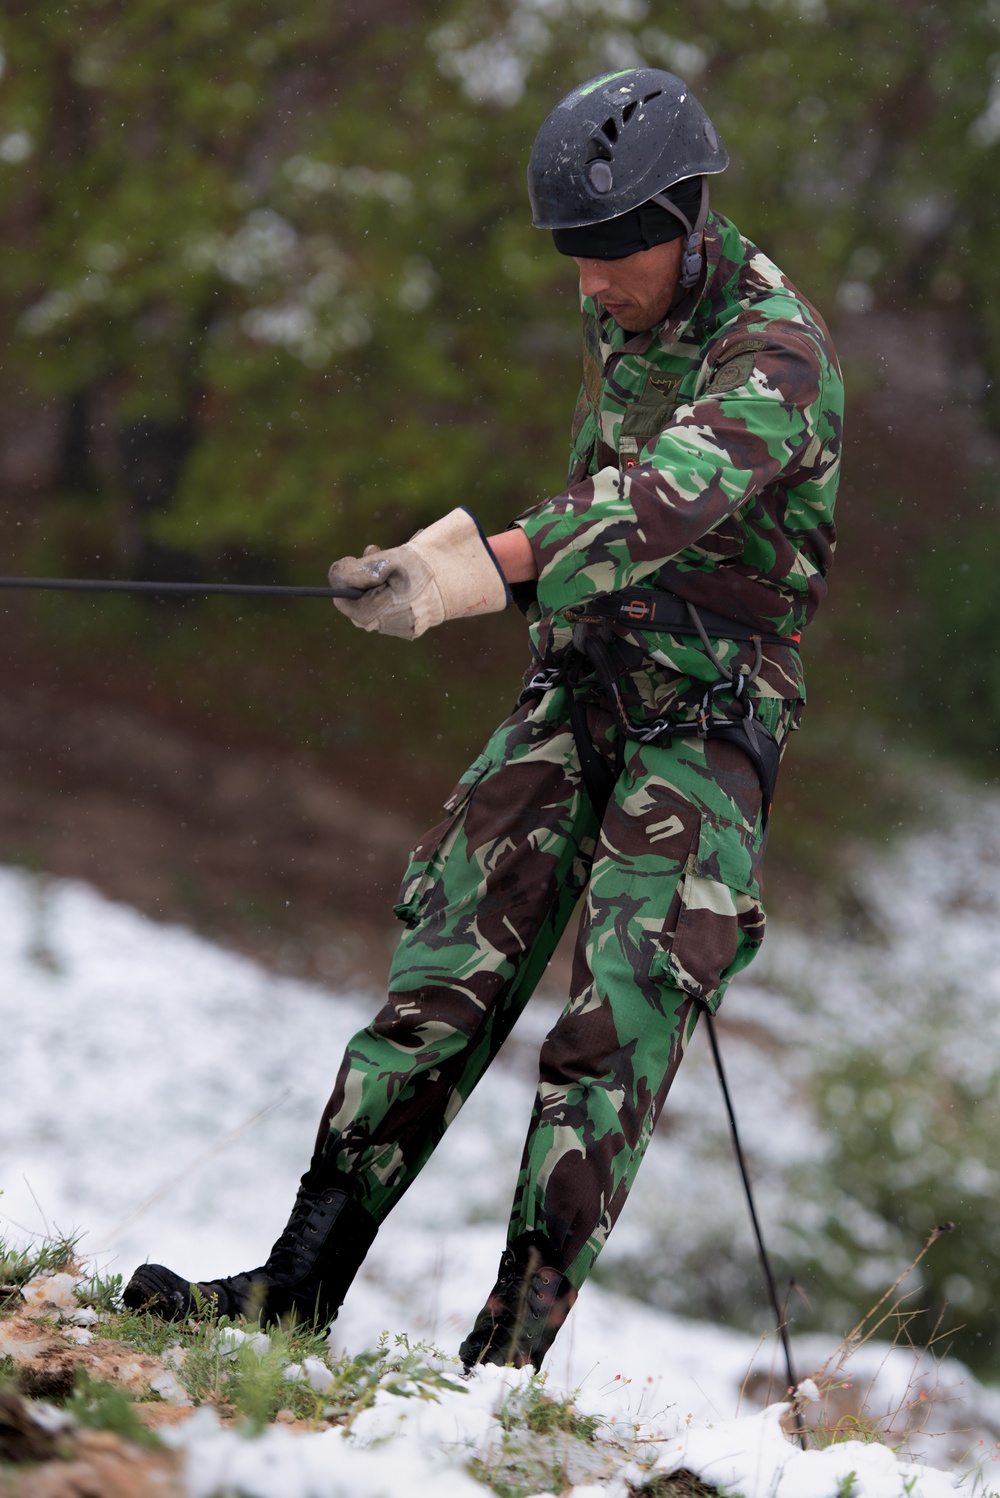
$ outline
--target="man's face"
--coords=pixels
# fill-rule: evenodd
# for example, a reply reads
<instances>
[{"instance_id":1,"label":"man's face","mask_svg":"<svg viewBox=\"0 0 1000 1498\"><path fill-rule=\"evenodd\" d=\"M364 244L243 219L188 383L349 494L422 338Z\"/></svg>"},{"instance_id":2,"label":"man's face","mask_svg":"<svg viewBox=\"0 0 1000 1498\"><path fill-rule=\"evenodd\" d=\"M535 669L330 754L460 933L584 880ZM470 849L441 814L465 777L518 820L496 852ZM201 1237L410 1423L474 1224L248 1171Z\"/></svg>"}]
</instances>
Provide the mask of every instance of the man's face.
<instances>
[{"instance_id":1,"label":"man's face","mask_svg":"<svg viewBox=\"0 0 1000 1498\"><path fill-rule=\"evenodd\" d=\"M586 296L598 299L609 314L625 329L635 332L650 330L663 321L672 305L679 280L684 238L678 238L620 259L610 260L573 257L579 269L581 292Z\"/></svg>"}]
</instances>

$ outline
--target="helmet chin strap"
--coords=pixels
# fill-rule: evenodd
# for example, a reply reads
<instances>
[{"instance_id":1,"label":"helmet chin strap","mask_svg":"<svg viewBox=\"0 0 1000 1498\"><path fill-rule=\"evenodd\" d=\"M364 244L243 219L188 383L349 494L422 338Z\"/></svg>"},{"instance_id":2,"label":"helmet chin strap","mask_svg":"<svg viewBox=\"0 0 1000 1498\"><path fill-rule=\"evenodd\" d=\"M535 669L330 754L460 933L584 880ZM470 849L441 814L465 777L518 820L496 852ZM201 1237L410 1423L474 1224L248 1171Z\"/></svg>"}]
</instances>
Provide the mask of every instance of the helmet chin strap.
<instances>
[{"instance_id":1,"label":"helmet chin strap","mask_svg":"<svg viewBox=\"0 0 1000 1498\"><path fill-rule=\"evenodd\" d=\"M698 214L693 226L682 211L663 193L655 194L649 201L656 203L681 221L686 231L681 264L680 286L688 290L697 283L701 272L703 236L708 214L708 176L703 174L701 180L701 196Z\"/></svg>"}]
</instances>

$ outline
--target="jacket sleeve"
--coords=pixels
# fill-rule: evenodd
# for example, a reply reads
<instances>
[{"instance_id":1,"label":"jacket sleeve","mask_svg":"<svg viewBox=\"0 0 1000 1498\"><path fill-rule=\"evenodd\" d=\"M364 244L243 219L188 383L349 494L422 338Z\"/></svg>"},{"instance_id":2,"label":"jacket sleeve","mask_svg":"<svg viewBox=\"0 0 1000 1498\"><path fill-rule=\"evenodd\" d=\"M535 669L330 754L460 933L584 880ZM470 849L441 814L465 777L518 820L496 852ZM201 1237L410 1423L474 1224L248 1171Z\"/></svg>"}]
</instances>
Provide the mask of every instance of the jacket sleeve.
<instances>
[{"instance_id":1,"label":"jacket sleeve","mask_svg":"<svg viewBox=\"0 0 1000 1498\"><path fill-rule=\"evenodd\" d=\"M800 326L790 321L772 325L755 338L724 337L711 349L698 374L698 395L676 409L666 428L648 439L632 468L605 467L517 520L528 536L538 568L538 602L543 613L649 579L666 561L694 547L755 496L779 483L785 489L802 484L811 496L809 524L820 525L829 518L824 511L825 476L832 476L838 458L840 374L816 340ZM783 506L775 504L768 525L784 520Z\"/></svg>"}]
</instances>

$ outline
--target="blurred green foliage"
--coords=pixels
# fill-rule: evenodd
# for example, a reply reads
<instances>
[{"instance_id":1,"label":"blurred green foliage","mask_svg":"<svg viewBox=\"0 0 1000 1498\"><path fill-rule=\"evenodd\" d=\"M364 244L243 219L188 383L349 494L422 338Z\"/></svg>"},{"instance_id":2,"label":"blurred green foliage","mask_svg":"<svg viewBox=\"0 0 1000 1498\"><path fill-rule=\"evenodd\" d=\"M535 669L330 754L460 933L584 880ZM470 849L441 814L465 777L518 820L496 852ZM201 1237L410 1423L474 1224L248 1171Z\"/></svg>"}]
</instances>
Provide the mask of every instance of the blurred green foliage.
<instances>
[{"instance_id":1,"label":"blurred green foliage","mask_svg":"<svg viewBox=\"0 0 1000 1498\"><path fill-rule=\"evenodd\" d=\"M917 560L917 578L920 601L918 632L921 680L911 685L910 698L915 707L926 698L934 702L936 735L942 743L949 738L967 757L986 762L996 757L1000 748L1000 658L994 648L998 618L998 578L1000 574L1000 529L995 518L983 518L967 528L946 530L943 535L926 545Z\"/></svg>"},{"instance_id":2,"label":"blurred green foliage","mask_svg":"<svg viewBox=\"0 0 1000 1498\"><path fill-rule=\"evenodd\" d=\"M978 1372L995 1379L1000 1328L1000 1264L996 1252L1000 1220L993 1098L1000 1080L996 1065L971 1078L956 1058L943 1024L936 1031L923 1014L909 1046L886 1053L849 1046L826 1062L815 1079L818 1120L831 1144L825 1159L801 1174L799 1214L794 1227L793 1271L809 1288L809 1304L796 1309L796 1321L805 1326L851 1325L907 1267L938 1225L947 1227L897 1294L901 1342L956 1354Z\"/></svg>"},{"instance_id":3,"label":"blurred green foliage","mask_svg":"<svg viewBox=\"0 0 1000 1498\"><path fill-rule=\"evenodd\" d=\"M729 144L734 161L716 200L826 308L927 295L978 309L984 358L996 368L1000 318L990 279L1000 228L995 192L1000 126L997 7L970 0L872 4L854 0L735 0L715 7L624 0L454 0L449 3L285 4L278 0L82 0L7 8L0 30L6 72L0 84L0 301L14 330L5 356L0 399L26 394L60 403L64 460L57 481L106 499L101 528L133 559L150 539L204 558L243 548L285 570L378 535L391 541L460 500L472 503L492 525L560 484L577 377L573 271L528 222L523 170L535 128L561 92L589 73L639 60L676 69L694 83Z\"/></svg>"}]
</instances>

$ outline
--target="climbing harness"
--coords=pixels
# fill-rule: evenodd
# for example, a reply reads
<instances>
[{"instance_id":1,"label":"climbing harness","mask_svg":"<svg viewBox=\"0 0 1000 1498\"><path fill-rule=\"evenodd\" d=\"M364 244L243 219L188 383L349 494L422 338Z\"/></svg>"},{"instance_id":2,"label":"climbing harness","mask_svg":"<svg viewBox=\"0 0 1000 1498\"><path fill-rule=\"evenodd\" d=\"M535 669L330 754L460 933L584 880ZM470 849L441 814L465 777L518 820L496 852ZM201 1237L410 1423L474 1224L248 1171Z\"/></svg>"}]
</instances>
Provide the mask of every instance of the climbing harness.
<instances>
[{"instance_id":1,"label":"climbing harness","mask_svg":"<svg viewBox=\"0 0 1000 1498\"><path fill-rule=\"evenodd\" d=\"M764 645L798 648L799 635L780 635L694 605L666 589L634 587L603 594L562 611L562 616L573 625L572 648L559 664L539 669L524 686L519 702L539 696L559 683L567 686L569 714L580 761L582 778L597 813L602 817L623 766L625 739L645 743L685 736L730 741L750 758L761 785L763 826L767 825L780 759L780 748L773 734L756 719L749 689L761 671ZM652 632L697 636L718 674L718 680L707 687L693 720L668 714L641 725L633 722L625 703L620 682L624 669L616 648L615 625L641 635ZM595 746L586 721L586 702L595 685L616 724L615 764L610 766ZM727 668L713 650L710 636L754 644L755 659L750 669ZM740 715L734 717L719 710L722 695L727 693Z\"/></svg>"}]
</instances>

